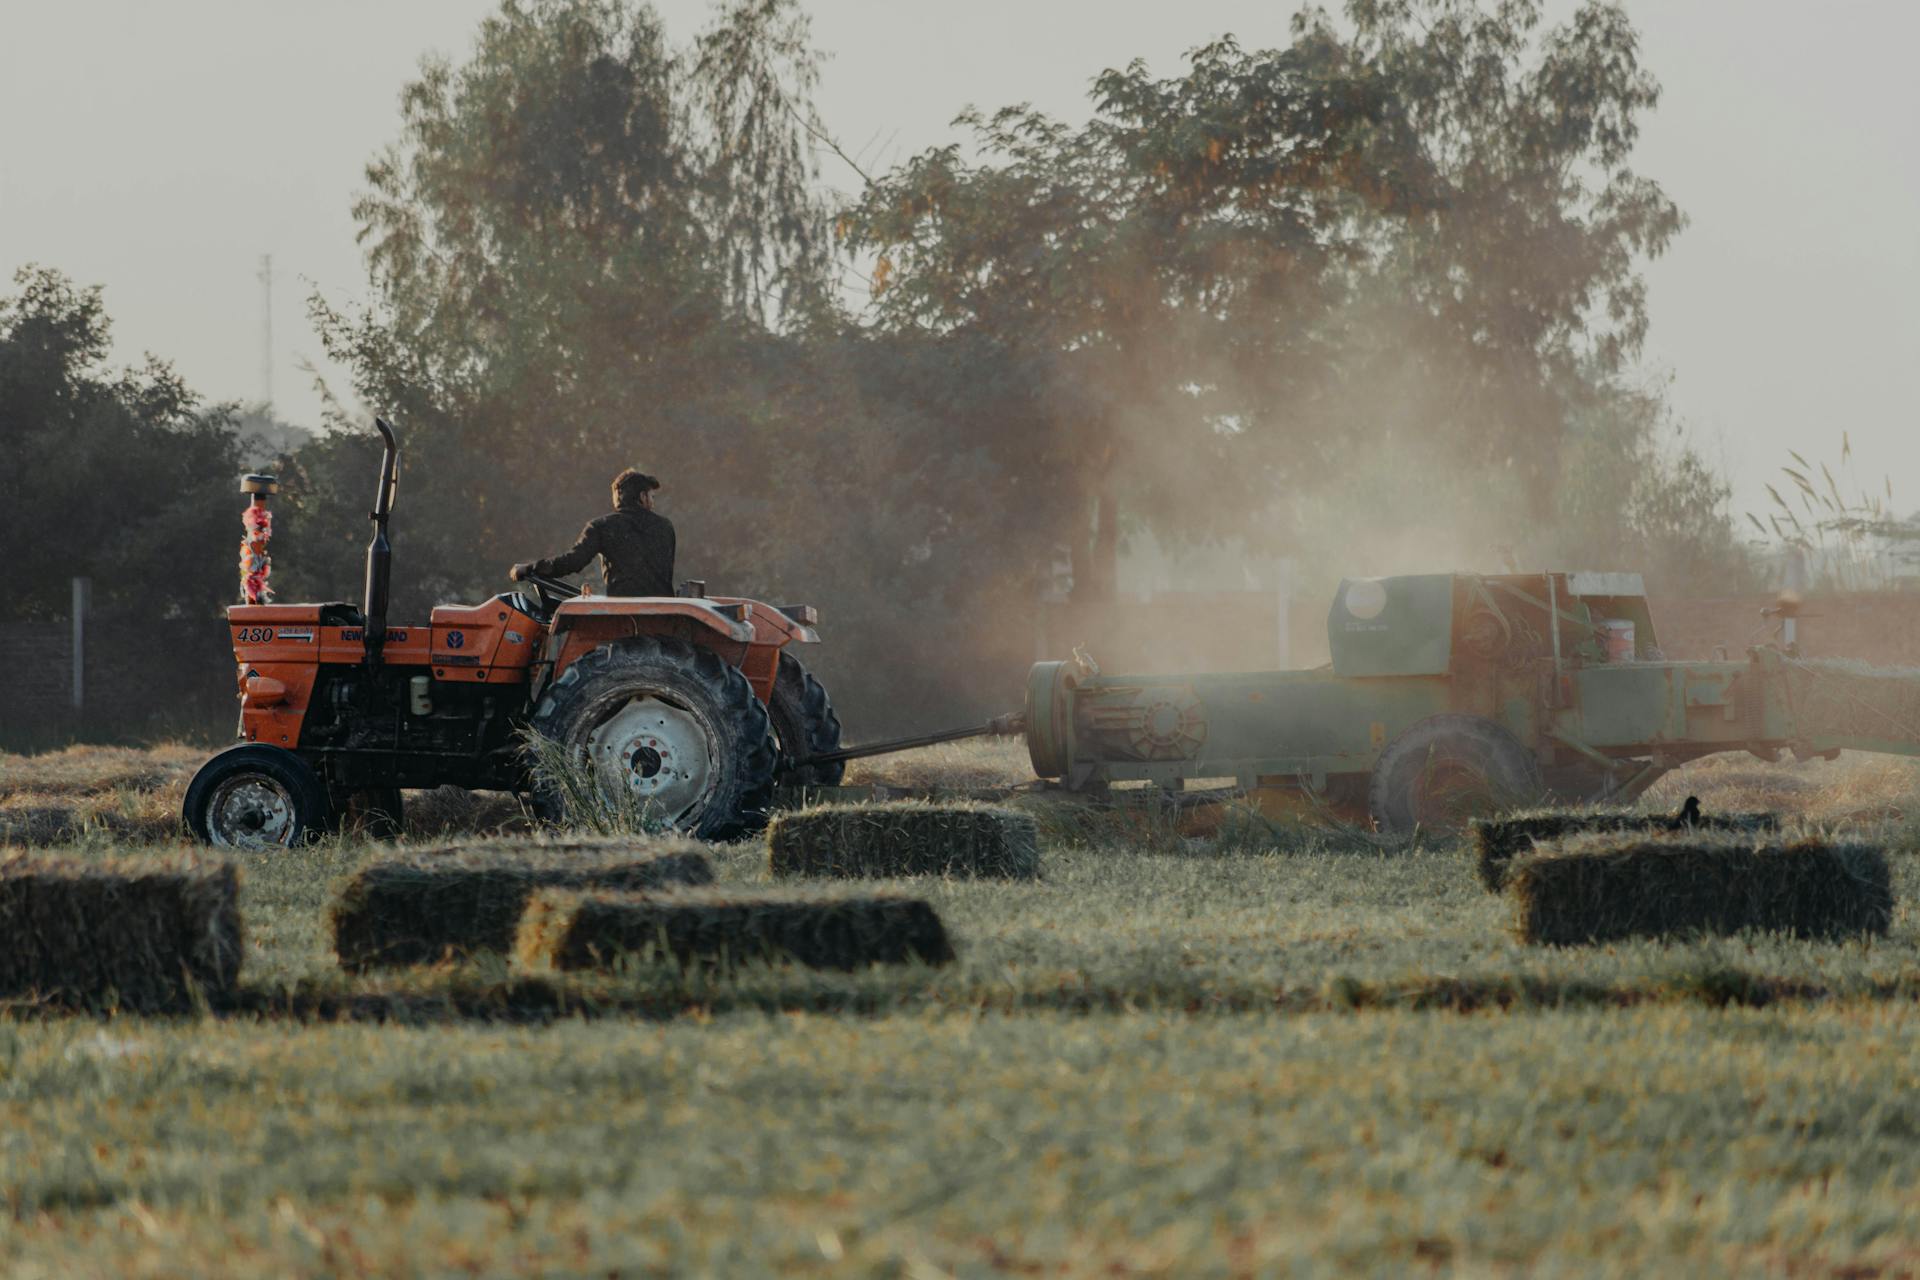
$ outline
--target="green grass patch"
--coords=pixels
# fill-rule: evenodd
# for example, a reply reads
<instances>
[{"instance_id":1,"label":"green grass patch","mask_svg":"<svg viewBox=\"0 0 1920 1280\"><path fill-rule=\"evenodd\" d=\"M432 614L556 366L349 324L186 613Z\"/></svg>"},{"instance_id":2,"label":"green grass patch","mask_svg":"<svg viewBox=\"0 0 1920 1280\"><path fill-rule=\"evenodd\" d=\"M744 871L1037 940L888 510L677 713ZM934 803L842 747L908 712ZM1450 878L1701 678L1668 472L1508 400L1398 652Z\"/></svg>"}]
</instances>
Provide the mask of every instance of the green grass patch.
<instances>
[{"instance_id":1,"label":"green grass patch","mask_svg":"<svg viewBox=\"0 0 1920 1280\"><path fill-rule=\"evenodd\" d=\"M546 1029L51 1023L0 1028L0 1130L9 1146L0 1188L14 1219L0 1238L0 1270L10 1275L497 1274L1416 1274L1437 1268L1475 1274L1863 1274L1898 1264L1920 1224L1910 1188L1920 1176L1920 1011L1904 1008L1761 1011L1655 1007L1484 1019L1370 1012L1308 1016L897 1016L871 1021L742 1015L701 1023L570 1022Z\"/></svg>"}]
</instances>

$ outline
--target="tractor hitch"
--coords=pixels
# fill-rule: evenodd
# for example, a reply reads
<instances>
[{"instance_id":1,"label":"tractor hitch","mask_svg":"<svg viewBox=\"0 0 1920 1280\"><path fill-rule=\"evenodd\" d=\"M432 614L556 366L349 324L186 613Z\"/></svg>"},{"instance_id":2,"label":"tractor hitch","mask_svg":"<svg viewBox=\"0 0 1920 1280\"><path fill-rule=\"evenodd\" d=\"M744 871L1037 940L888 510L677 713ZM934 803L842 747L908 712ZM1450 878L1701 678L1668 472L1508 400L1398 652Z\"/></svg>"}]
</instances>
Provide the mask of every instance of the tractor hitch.
<instances>
[{"instance_id":1,"label":"tractor hitch","mask_svg":"<svg viewBox=\"0 0 1920 1280\"><path fill-rule=\"evenodd\" d=\"M998 716L982 725L878 742L812 755L794 762L795 767L837 763L906 751L957 741L989 736L1017 736L1026 733L1026 718L1024 713L1016 712Z\"/></svg>"}]
</instances>

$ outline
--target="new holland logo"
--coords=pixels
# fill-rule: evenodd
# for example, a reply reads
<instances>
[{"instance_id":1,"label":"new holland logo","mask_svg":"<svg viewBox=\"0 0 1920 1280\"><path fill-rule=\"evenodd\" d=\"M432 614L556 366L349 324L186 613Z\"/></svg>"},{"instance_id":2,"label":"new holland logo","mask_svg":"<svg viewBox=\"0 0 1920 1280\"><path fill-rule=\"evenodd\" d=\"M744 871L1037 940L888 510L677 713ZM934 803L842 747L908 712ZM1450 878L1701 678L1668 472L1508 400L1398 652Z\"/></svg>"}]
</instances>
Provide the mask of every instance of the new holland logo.
<instances>
[{"instance_id":1,"label":"new holland logo","mask_svg":"<svg viewBox=\"0 0 1920 1280\"><path fill-rule=\"evenodd\" d=\"M449 649L459 649L464 646L465 640L464 633L455 629L448 634L446 643Z\"/></svg>"}]
</instances>

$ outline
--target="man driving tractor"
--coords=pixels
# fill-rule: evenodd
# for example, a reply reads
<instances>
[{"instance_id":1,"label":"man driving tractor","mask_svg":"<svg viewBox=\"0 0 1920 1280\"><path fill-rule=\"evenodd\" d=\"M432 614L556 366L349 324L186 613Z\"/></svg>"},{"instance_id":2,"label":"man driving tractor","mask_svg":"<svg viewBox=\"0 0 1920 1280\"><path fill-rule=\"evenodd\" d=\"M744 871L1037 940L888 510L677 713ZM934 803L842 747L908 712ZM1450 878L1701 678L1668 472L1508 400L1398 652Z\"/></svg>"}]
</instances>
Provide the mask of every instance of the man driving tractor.
<instances>
[{"instance_id":1,"label":"man driving tractor","mask_svg":"<svg viewBox=\"0 0 1920 1280\"><path fill-rule=\"evenodd\" d=\"M517 582L529 575L563 576L583 571L597 554L602 560L607 595L617 597L662 597L674 595L675 531L670 521L653 510L654 494L661 486L657 478L629 468L611 482L615 511L588 522L572 549L552 558L513 564L509 576Z\"/></svg>"}]
</instances>

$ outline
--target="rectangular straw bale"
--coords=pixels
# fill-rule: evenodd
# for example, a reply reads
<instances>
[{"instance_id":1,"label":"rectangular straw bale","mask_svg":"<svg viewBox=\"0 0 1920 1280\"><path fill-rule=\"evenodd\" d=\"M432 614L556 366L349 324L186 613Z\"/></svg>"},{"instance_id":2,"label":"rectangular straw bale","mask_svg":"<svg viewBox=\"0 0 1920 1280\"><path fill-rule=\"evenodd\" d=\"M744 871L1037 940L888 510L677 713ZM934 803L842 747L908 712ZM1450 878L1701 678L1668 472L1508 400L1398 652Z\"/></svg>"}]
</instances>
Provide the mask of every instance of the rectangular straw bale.
<instances>
[{"instance_id":1,"label":"rectangular straw bale","mask_svg":"<svg viewBox=\"0 0 1920 1280\"><path fill-rule=\"evenodd\" d=\"M893 802L867 805L822 806L776 814L768 830L769 864L773 875L784 877L896 877L922 875L1030 879L1039 875L1038 828L1030 815L986 805Z\"/></svg>"},{"instance_id":2,"label":"rectangular straw bale","mask_svg":"<svg viewBox=\"0 0 1920 1280\"><path fill-rule=\"evenodd\" d=\"M1611 832L1653 832L1676 829L1674 816L1614 808L1527 810L1493 818L1475 818L1471 824L1478 878L1489 893L1502 891L1512 859L1533 849L1536 844L1584 834ZM1760 832L1778 829L1778 817L1770 813L1703 814L1682 830L1697 832Z\"/></svg>"},{"instance_id":3,"label":"rectangular straw bale","mask_svg":"<svg viewBox=\"0 0 1920 1280\"><path fill-rule=\"evenodd\" d=\"M114 1007L137 1012L172 1012L192 1009L198 995L214 1001L234 991L244 951L236 869L230 864L192 859L88 859L17 856L0 860L0 999L36 1000L69 1007L94 1008Z\"/></svg>"},{"instance_id":4,"label":"rectangular straw bale","mask_svg":"<svg viewBox=\"0 0 1920 1280\"><path fill-rule=\"evenodd\" d=\"M1543 846L1511 863L1506 882L1514 903L1516 932L1524 942L1572 946L1630 937L1660 937L1697 932L1727 935L1745 929L1785 932L1801 938L1830 939L1887 932L1894 906L1889 865L1882 850L1865 844L1809 838L1768 842L1731 834L1595 834Z\"/></svg>"},{"instance_id":5,"label":"rectangular straw bale","mask_svg":"<svg viewBox=\"0 0 1920 1280\"><path fill-rule=\"evenodd\" d=\"M849 971L870 965L921 962L939 966L955 956L939 914L923 899L887 894L845 895L745 892L711 889L642 896L545 891L536 897L523 918L516 951L527 966L568 970L611 969L624 957L723 968L751 961L788 961L815 968Z\"/></svg>"},{"instance_id":6,"label":"rectangular straw bale","mask_svg":"<svg viewBox=\"0 0 1920 1280\"><path fill-rule=\"evenodd\" d=\"M531 894L546 888L599 889L638 891L711 883L714 874L706 855L692 842L625 842L497 842L424 851L367 865L345 882L330 908L335 954L344 969L430 964L486 952L511 952L521 915Z\"/></svg>"}]
</instances>

